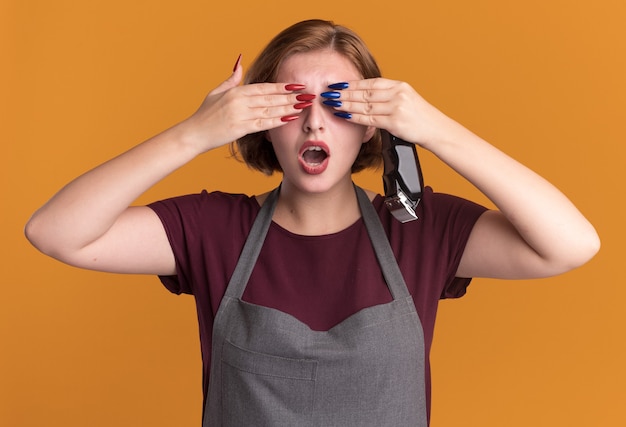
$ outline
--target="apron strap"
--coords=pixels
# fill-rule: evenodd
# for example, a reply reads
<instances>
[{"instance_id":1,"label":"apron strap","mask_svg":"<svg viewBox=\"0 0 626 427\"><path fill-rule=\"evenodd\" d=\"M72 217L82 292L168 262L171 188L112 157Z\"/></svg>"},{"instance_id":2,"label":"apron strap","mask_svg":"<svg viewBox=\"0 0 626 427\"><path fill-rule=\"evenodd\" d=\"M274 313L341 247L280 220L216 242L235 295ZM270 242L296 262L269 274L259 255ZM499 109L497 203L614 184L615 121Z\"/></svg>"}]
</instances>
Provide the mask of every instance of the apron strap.
<instances>
[{"instance_id":1,"label":"apron strap","mask_svg":"<svg viewBox=\"0 0 626 427\"><path fill-rule=\"evenodd\" d=\"M393 299L398 299L406 297L410 295L394 254L390 246L389 241L380 221L377 213L365 192L360 187L355 186L361 212L373 247L381 268L384 277Z\"/></svg>"},{"instance_id":2,"label":"apron strap","mask_svg":"<svg viewBox=\"0 0 626 427\"><path fill-rule=\"evenodd\" d=\"M268 196L262 206L254 222L236 266L224 295L239 299L242 296L264 242L267 232L272 221L272 218L277 202L280 186L277 186Z\"/></svg>"},{"instance_id":3,"label":"apron strap","mask_svg":"<svg viewBox=\"0 0 626 427\"><path fill-rule=\"evenodd\" d=\"M405 298L410 295L388 240L377 213L365 192L359 187L355 185L356 194L363 219L384 277L393 299ZM270 226L280 190L280 185L269 194L261 207L248 236L237 264L224 295L238 299L242 297Z\"/></svg>"}]
</instances>

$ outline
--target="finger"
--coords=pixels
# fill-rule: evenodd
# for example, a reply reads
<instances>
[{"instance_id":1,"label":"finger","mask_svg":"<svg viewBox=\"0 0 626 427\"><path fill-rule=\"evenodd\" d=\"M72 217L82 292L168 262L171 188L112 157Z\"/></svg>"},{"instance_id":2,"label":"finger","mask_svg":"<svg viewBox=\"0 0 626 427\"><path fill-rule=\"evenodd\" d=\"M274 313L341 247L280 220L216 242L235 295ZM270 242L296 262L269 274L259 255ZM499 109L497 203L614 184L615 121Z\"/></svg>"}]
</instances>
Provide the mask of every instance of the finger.
<instances>
[{"instance_id":1,"label":"finger","mask_svg":"<svg viewBox=\"0 0 626 427\"><path fill-rule=\"evenodd\" d=\"M244 86L238 89L238 95L241 95L241 101L250 108L264 108L286 106L292 106L297 109L301 109L309 107L318 95L308 93L304 90L296 92L285 89L285 83L276 84L274 83L262 83L258 84L253 84Z\"/></svg>"},{"instance_id":2,"label":"finger","mask_svg":"<svg viewBox=\"0 0 626 427\"><path fill-rule=\"evenodd\" d=\"M249 107L246 115L245 120L282 118L283 117L301 114L304 109L310 107L310 103L304 103L304 106L298 104L292 105L284 105L269 107Z\"/></svg>"},{"instance_id":3,"label":"finger","mask_svg":"<svg viewBox=\"0 0 626 427\"><path fill-rule=\"evenodd\" d=\"M240 61L241 55L238 58L232 73L231 74L228 79L227 79L215 88L210 94L215 94L222 93L239 85L241 82L243 74L243 68Z\"/></svg>"},{"instance_id":4,"label":"finger","mask_svg":"<svg viewBox=\"0 0 626 427\"><path fill-rule=\"evenodd\" d=\"M306 109L311 107L313 103L310 97L297 99L299 95L290 94L286 95L263 95L256 97L243 97L237 96L237 100L232 105L232 110L240 122L244 122L256 129L263 128L267 129L267 125L273 127L282 124L277 121L283 120L282 122L295 120ZM264 102L256 104L250 101L256 98L262 98ZM258 123L249 123L258 121Z\"/></svg>"},{"instance_id":5,"label":"finger","mask_svg":"<svg viewBox=\"0 0 626 427\"><path fill-rule=\"evenodd\" d=\"M338 117L341 119L346 120L352 123L361 125L366 126L371 126L379 128L387 128L389 124L391 119L391 115L371 115L358 113L354 113L338 112L339 113Z\"/></svg>"},{"instance_id":6,"label":"finger","mask_svg":"<svg viewBox=\"0 0 626 427\"><path fill-rule=\"evenodd\" d=\"M393 87L399 83L398 81L388 79L380 77L376 78L373 78L356 80L352 80L340 83L337 83L329 85L329 88L337 87L341 87L340 91L341 90L353 90L376 89L388 89Z\"/></svg>"},{"instance_id":7,"label":"finger","mask_svg":"<svg viewBox=\"0 0 626 427\"><path fill-rule=\"evenodd\" d=\"M379 102L357 101L345 101L342 99L332 102L324 101L325 104L335 108L336 110L367 115L391 115L396 108L394 103L388 102Z\"/></svg>"},{"instance_id":8,"label":"finger","mask_svg":"<svg viewBox=\"0 0 626 427\"><path fill-rule=\"evenodd\" d=\"M334 99L342 101L362 102L367 103L369 102L374 103L388 102L394 99L394 94L388 89L360 89L356 90L350 90L338 91L324 92L320 95L325 99Z\"/></svg>"},{"instance_id":9,"label":"finger","mask_svg":"<svg viewBox=\"0 0 626 427\"><path fill-rule=\"evenodd\" d=\"M248 95L259 95L257 96L276 94L297 94L306 92L306 87L304 84L294 83L275 83L264 82L260 83L252 83L244 85L242 88Z\"/></svg>"},{"instance_id":10,"label":"finger","mask_svg":"<svg viewBox=\"0 0 626 427\"><path fill-rule=\"evenodd\" d=\"M284 116L278 117L260 117L250 120L246 123L248 124L247 128L250 129L249 133L259 132L268 130L283 126L293 121L296 121L300 119L300 115L291 113Z\"/></svg>"},{"instance_id":11,"label":"finger","mask_svg":"<svg viewBox=\"0 0 626 427\"><path fill-rule=\"evenodd\" d=\"M245 122L256 131L269 129L297 119L302 110L311 106L317 95L304 93L305 86L299 84L277 83L257 83L242 86L231 92L233 109L240 121Z\"/></svg>"}]
</instances>

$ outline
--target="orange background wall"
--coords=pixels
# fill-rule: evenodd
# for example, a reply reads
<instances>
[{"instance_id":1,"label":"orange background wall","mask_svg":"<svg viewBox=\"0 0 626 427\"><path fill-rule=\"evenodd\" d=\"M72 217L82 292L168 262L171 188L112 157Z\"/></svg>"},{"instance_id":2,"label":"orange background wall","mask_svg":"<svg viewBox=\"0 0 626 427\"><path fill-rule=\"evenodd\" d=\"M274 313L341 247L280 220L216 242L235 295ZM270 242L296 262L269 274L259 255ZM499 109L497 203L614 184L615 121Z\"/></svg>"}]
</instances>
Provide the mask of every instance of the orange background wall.
<instances>
[{"instance_id":1,"label":"orange background wall","mask_svg":"<svg viewBox=\"0 0 626 427\"><path fill-rule=\"evenodd\" d=\"M604 242L600 254L585 267L557 278L510 282L475 280L466 298L442 302L433 353L434 385L433 426L626 426L626 289L622 274L625 213L626 3L622 0L529 0L522 2L495 0L454 0L389 2L273 1L270 8L258 1L42 0L2 0L0 7L0 89L2 290L0 294L0 426L197 426L201 412L200 360L193 298L172 296L152 277L111 275L74 269L40 255L23 237L22 229L30 214L67 181L190 114L208 91L228 76L239 52L246 66L273 34L298 20L317 16L348 25L362 35L376 55L386 77L408 81L436 106L556 183L595 224ZM138 203L206 188L249 193L263 192L278 182L250 172L220 149L194 161L145 194ZM421 151L426 181L438 191L450 192L485 202L484 198L433 157ZM358 175L358 183L382 191L378 172Z\"/></svg>"}]
</instances>

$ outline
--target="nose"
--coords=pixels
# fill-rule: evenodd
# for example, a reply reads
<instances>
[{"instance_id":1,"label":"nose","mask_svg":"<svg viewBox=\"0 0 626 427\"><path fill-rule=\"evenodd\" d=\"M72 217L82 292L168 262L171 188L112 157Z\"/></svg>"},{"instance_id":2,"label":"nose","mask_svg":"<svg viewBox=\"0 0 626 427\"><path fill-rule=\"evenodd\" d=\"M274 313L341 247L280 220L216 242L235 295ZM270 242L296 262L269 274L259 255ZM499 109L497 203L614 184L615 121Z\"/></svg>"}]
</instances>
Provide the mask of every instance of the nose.
<instances>
[{"instance_id":1,"label":"nose","mask_svg":"<svg viewBox=\"0 0 626 427\"><path fill-rule=\"evenodd\" d=\"M328 112L328 107L326 107L322 104L320 98L314 100L312 105L304 110L303 109L302 116L303 120L302 121L303 131L307 133L318 131L323 131L325 128L326 116Z\"/></svg>"}]
</instances>

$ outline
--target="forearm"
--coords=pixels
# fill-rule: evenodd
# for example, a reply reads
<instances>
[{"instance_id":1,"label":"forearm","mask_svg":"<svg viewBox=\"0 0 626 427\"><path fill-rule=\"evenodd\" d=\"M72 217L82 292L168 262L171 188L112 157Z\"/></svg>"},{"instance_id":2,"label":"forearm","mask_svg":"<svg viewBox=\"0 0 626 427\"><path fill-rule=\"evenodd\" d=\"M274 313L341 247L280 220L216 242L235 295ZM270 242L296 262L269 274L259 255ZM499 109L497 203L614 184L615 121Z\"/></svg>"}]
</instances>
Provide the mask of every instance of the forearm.
<instances>
[{"instance_id":1,"label":"forearm","mask_svg":"<svg viewBox=\"0 0 626 427\"><path fill-rule=\"evenodd\" d=\"M543 277L564 272L580 265L589 260L599 250L599 239L593 227L570 201L555 187L540 176L472 133L427 102L408 83L379 78L348 82L350 87L342 90L340 111L348 112L353 123L385 129L394 135L429 150L482 191L497 207L499 211L483 215L474 226L467 244L457 273L466 277L481 276L506 278Z\"/></svg>"},{"instance_id":2,"label":"forearm","mask_svg":"<svg viewBox=\"0 0 626 427\"><path fill-rule=\"evenodd\" d=\"M135 230L137 223L145 225L147 220L131 215L122 215L136 198L156 183L200 154L228 143L250 133L260 132L287 124L283 118L303 109L295 109L298 94L282 82L239 86L242 75L242 66L238 64L230 77L207 95L197 111L184 121L74 180L65 187L32 216L26 227L26 235L33 244L44 252L59 258L69 259L74 257L57 257L59 252L70 256L89 245L96 250L84 252L102 255L127 243L128 239L145 240L147 234L154 236L155 232L153 225L147 225L147 230L133 232L133 236L128 236L127 229ZM118 219L125 224L114 228ZM105 243L101 245L90 245L96 241ZM79 263L84 264L84 258L84 254ZM107 234L108 239L99 239Z\"/></svg>"},{"instance_id":3,"label":"forearm","mask_svg":"<svg viewBox=\"0 0 626 427\"><path fill-rule=\"evenodd\" d=\"M45 253L53 253L60 250L67 251L77 250L91 243L106 233L119 217L140 195L169 174L194 158L198 154L194 147L185 141L179 126L175 126L73 180L62 189L35 213L26 225L26 235L33 244Z\"/></svg>"},{"instance_id":4,"label":"forearm","mask_svg":"<svg viewBox=\"0 0 626 427\"><path fill-rule=\"evenodd\" d=\"M438 140L430 143L428 147L434 154L473 184L491 200L513 226L526 243L545 261L566 270L586 262L597 250L599 243L597 235L593 227L565 195L545 179L483 140L451 119L441 118L443 123L441 129L445 129Z\"/></svg>"}]
</instances>

